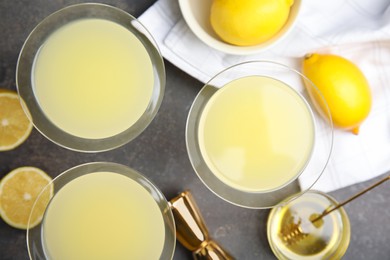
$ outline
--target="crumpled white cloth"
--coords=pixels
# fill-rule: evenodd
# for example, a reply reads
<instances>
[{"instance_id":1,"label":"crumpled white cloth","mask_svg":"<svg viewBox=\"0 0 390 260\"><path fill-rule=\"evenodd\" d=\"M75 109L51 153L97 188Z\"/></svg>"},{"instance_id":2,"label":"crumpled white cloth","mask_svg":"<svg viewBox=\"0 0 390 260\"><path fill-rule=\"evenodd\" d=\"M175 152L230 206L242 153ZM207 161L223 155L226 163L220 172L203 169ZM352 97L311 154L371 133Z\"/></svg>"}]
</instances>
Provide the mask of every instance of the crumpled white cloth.
<instances>
[{"instance_id":1,"label":"crumpled white cloth","mask_svg":"<svg viewBox=\"0 0 390 260\"><path fill-rule=\"evenodd\" d=\"M153 35L164 57L179 68L200 81L206 82L214 75L229 66L248 60L269 60L279 62L300 70L302 58L306 53L316 52L321 53L333 53L344 57L355 63L362 71L369 81L373 96L373 106L369 116L360 128L360 134L356 135L335 128L333 150L329 163L321 177L313 188L327 192L376 177L390 170L390 0L302 0L301 9L295 26L285 38L269 49L258 54L246 56L229 55L210 48L197 38L187 25L182 16L177 0L159 0L138 18L141 22ZM310 185L301 180L302 189Z\"/></svg>"}]
</instances>

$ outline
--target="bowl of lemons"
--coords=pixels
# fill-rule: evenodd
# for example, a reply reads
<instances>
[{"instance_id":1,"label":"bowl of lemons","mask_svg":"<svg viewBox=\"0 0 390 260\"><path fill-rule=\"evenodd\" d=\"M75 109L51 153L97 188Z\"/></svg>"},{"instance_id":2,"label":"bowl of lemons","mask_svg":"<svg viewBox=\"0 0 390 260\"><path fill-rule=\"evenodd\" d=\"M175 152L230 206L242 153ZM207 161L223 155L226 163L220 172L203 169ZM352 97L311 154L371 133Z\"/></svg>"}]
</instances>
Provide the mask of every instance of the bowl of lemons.
<instances>
[{"instance_id":1,"label":"bowl of lemons","mask_svg":"<svg viewBox=\"0 0 390 260\"><path fill-rule=\"evenodd\" d=\"M224 53L240 55L247 55L257 53L268 49L281 39L293 28L301 6L301 0L242 0L238 1L234 0L179 0L180 9L186 22L195 35L202 41L209 46Z\"/></svg>"}]
</instances>

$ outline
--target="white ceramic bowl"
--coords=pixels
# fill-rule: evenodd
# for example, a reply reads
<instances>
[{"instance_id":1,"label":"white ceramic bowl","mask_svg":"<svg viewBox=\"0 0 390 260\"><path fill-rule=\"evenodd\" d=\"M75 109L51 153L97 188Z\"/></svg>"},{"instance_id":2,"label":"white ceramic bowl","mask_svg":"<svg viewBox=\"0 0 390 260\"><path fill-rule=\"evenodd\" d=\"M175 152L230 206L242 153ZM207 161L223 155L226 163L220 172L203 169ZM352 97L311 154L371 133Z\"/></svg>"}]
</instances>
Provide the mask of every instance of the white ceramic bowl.
<instances>
[{"instance_id":1,"label":"white ceramic bowl","mask_svg":"<svg viewBox=\"0 0 390 260\"><path fill-rule=\"evenodd\" d=\"M211 26L210 19L210 10L213 0L179 0L180 9L186 22L195 35L202 41L209 46L215 49L229 54L242 55L247 55L257 53L265 50L269 48L284 37L293 27L297 18L301 4L301 0L294 0L294 4L292 5L289 17L285 25L276 35L266 42L257 45L249 46L236 46L222 41L219 36L218 37Z\"/></svg>"}]
</instances>

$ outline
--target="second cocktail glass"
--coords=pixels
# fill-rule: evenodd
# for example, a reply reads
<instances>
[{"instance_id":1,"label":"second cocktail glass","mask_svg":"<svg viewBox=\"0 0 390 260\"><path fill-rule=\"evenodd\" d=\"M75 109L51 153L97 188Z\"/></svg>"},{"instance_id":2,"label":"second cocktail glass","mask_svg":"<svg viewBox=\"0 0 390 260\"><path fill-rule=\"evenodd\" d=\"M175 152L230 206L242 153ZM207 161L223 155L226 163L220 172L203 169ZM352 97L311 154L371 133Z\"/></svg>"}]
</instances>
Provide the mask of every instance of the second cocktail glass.
<instances>
[{"instance_id":1,"label":"second cocktail glass","mask_svg":"<svg viewBox=\"0 0 390 260\"><path fill-rule=\"evenodd\" d=\"M193 167L199 177L210 190L223 199L236 205L251 208L268 208L273 207L300 190L306 191L316 182L326 167L331 153L333 141L333 131L330 114L320 92L305 76L290 67L270 61L254 61L243 63L230 67L213 77L201 90L192 105L187 122L186 135L187 149ZM304 85L325 105L326 110L320 115L308 95Z\"/></svg>"}]
</instances>

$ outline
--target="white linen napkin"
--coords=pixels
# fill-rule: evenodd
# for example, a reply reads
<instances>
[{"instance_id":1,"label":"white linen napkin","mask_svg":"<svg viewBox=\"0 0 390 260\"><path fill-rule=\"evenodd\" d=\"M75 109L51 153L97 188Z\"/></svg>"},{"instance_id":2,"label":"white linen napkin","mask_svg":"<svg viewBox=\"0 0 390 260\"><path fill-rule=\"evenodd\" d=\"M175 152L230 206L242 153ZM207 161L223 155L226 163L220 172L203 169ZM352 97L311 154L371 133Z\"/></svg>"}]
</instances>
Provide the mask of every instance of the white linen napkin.
<instances>
[{"instance_id":1,"label":"white linen napkin","mask_svg":"<svg viewBox=\"0 0 390 260\"><path fill-rule=\"evenodd\" d=\"M177 0L159 0L143 14L138 18L153 35L164 57L172 63L190 75L203 82L207 82L213 75L230 66L248 60L269 60L276 61L300 70L302 58L306 53L333 53L344 57L355 63L362 71L369 81L373 96L373 105L370 115L361 126L359 136L335 128L333 150L329 163L320 179L313 188L327 192L376 177L390 169L390 0L327 0L303 0L300 13L295 26L286 37L271 48L259 54L245 56L229 55L210 48L197 38L188 27L181 14ZM302 189L309 184L301 180Z\"/></svg>"}]
</instances>

